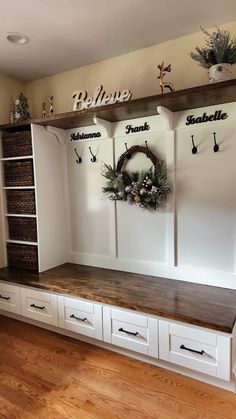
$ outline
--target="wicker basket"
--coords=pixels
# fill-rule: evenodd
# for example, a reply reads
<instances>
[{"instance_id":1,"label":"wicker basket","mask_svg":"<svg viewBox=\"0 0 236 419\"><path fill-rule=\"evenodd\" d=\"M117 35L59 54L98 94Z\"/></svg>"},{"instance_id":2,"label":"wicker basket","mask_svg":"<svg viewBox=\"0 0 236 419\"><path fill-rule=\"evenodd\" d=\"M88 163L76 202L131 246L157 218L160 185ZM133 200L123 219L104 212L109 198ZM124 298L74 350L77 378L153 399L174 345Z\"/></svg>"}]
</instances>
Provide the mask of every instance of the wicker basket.
<instances>
[{"instance_id":1,"label":"wicker basket","mask_svg":"<svg viewBox=\"0 0 236 419\"><path fill-rule=\"evenodd\" d=\"M7 190L6 193L7 208L7 212L10 214L25 214L34 215L36 214L35 195L35 191L33 190Z\"/></svg>"},{"instance_id":2,"label":"wicker basket","mask_svg":"<svg viewBox=\"0 0 236 419\"><path fill-rule=\"evenodd\" d=\"M9 267L13 267L32 270L38 270L37 246L30 245L12 244L8 244L7 246L8 264Z\"/></svg>"},{"instance_id":3,"label":"wicker basket","mask_svg":"<svg viewBox=\"0 0 236 419\"><path fill-rule=\"evenodd\" d=\"M23 186L33 186L34 184L33 167L33 163L32 159L27 159L23 160L17 161L4 162L4 173L5 185L6 187Z\"/></svg>"},{"instance_id":4,"label":"wicker basket","mask_svg":"<svg viewBox=\"0 0 236 419\"><path fill-rule=\"evenodd\" d=\"M12 217L8 217L9 237L10 239L15 240L27 241L36 242L37 240L37 228L36 219L34 218Z\"/></svg>"},{"instance_id":5,"label":"wicker basket","mask_svg":"<svg viewBox=\"0 0 236 419\"><path fill-rule=\"evenodd\" d=\"M29 131L21 131L23 132L9 133L4 133L2 136L2 144L3 156L4 158L15 157L24 156L28 156L32 155L32 147L31 132Z\"/></svg>"}]
</instances>

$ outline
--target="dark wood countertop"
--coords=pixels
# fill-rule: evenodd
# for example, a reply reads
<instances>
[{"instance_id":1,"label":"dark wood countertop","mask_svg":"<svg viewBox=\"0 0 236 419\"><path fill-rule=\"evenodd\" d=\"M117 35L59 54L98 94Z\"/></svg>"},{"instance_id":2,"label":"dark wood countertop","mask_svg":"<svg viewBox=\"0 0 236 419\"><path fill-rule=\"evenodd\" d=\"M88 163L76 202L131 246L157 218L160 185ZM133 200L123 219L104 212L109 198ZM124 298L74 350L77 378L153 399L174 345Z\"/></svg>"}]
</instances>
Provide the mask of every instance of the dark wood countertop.
<instances>
[{"instance_id":1,"label":"dark wood countertop","mask_svg":"<svg viewBox=\"0 0 236 419\"><path fill-rule=\"evenodd\" d=\"M83 298L155 315L188 323L228 333L232 333L236 315L236 290L232 290L174 280L105 269L90 267L68 263L38 274L18 269L8 268L0 268L0 280L16 284L33 287L39 289Z\"/></svg>"}]
</instances>

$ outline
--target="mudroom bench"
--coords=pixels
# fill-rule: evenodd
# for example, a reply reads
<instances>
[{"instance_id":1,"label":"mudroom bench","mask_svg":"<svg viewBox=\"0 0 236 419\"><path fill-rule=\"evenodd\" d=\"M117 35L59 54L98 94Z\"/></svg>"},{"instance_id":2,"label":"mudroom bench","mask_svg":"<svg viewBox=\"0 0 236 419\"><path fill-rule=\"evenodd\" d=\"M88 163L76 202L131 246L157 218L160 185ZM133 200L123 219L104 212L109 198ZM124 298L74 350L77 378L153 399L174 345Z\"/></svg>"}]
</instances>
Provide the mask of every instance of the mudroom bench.
<instances>
[{"instance_id":1,"label":"mudroom bench","mask_svg":"<svg viewBox=\"0 0 236 419\"><path fill-rule=\"evenodd\" d=\"M236 291L227 289L181 281L67 263L39 274L23 270L11 268L0 269L0 314L24 321L82 340L158 365L215 385L234 391L235 339Z\"/></svg>"}]
</instances>

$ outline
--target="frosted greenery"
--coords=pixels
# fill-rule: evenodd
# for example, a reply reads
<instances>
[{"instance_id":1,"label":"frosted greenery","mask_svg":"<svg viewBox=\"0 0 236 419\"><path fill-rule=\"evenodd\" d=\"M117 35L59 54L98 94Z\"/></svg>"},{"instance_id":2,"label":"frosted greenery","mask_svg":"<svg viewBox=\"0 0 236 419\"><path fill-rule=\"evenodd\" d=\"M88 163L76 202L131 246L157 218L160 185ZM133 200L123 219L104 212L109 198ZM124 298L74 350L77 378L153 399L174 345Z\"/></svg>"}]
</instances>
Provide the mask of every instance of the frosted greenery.
<instances>
[{"instance_id":1,"label":"frosted greenery","mask_svg":"<svg viewBox=\"0 0 236 419\"><path fill-rule=\"evenodd\" d=\"M146 170L141 172L129 173L127 171L119 172L111 167L110 165L104 164L102 170L102 174L106 179L106 186L103 187L103 192L107 195L110 200L115 201L119 200L126 201L131 205L133 204L143 209L155 210L160 206L163 199L171 190L167 179L167 171L165 163L162 161L153 169Z\"/></svg>"},{"instance_id":2,"label":"frosted greenery","mask_svg":"<svg viewBox=\"0 0 236 419\"><path fill-rule=\"evenodd\" d=\"M202 27L200 28L204 34L205 46L203 47L195 47L195 51L190 53L191 58L199 63L199 65L205 68L209 68L216 64L223 63L236 64L236 39L231 37L230 33L227 30L221 29L216 26L214 31L211 33L206 30Z\"/></svg>"}]
</instances>

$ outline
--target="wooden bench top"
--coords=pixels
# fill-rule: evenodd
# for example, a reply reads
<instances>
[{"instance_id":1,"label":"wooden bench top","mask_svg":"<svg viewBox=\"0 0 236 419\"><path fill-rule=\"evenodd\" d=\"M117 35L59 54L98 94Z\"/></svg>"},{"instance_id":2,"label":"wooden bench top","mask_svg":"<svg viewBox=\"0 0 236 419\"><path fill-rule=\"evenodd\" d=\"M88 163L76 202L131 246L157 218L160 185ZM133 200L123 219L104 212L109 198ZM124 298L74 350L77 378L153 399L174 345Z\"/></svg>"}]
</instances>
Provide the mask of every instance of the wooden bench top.
<instances>
[{"instance_id":1,"label":"wooden bench top","mask_svg":"<svg viewBox=\"0 0 236 419\"><path fill-rule=\"evenodd\" d=\"M232 332L234 326L236 314L236 290L222 288L151 276L137 274L67 263L39 274L12 268L0 268L0 280L56 293L79 297L150 314L180 321L228 333Z\"/></svg>"}]
</instances>

